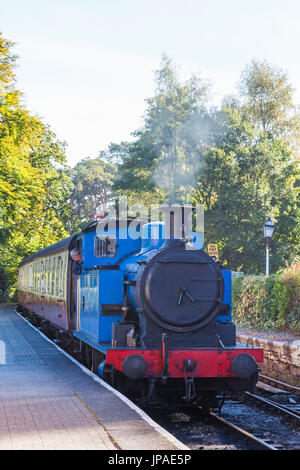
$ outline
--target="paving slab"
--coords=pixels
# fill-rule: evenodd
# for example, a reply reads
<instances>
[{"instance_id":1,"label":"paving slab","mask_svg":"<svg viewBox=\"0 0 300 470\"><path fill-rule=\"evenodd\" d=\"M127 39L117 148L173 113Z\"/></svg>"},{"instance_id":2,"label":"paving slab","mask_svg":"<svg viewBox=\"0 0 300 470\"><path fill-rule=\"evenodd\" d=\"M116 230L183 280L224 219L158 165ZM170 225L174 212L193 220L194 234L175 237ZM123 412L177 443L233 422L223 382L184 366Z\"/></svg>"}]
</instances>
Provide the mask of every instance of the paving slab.
<instances>
[{"instance_id":1,"label":"paving slab","mask_svg":"<svg viewBox=\"0 0 300 470\"><path fill-rule=\"evenodd\" d=\"M94 374L89 371L64 352L16 313L12 306L0 305L0 450L40 449L51 450L145 450L175 450L187 448L153 421L141 410L120 393L115 391Z\"/></svg>"}]
</instances>

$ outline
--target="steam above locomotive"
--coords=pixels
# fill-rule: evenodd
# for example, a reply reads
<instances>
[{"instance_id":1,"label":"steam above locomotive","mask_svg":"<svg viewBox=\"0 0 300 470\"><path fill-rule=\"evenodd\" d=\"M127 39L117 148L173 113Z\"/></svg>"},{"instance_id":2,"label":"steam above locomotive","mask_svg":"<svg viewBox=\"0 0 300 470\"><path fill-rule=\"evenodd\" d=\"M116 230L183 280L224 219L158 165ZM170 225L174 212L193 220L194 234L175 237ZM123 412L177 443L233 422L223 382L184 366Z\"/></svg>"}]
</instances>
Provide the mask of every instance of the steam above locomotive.
<instances>
[{"instance_id":1,"label":"steam above locomotive","mask_svg":"<svg viewBox=\"0 0 300 470\"><path fill-rule=\"evenodd\" d=\"M213 397L225 390L248 390L257 382L258 363L263 361L262 350L236 343L235 327L231 320L231 272L224 269L203 250L201 235L194 232L185 233L183 221L179 234L175 233L173 216L171 211L168 223L134 221L134 235L132 220L105 220L91 223L80 233L38 252L22 262L19 271L18 301L21 307L33 312L45 321L61 335L67 337L73 349L80 351L87 365L104 378L114 384L131 384L134 389L139 391L141 399L150 403L157 399L157 391L167 390L168 397L180 398L191 403L201 403L205 397Z\"/></svg>"}]
</instances>

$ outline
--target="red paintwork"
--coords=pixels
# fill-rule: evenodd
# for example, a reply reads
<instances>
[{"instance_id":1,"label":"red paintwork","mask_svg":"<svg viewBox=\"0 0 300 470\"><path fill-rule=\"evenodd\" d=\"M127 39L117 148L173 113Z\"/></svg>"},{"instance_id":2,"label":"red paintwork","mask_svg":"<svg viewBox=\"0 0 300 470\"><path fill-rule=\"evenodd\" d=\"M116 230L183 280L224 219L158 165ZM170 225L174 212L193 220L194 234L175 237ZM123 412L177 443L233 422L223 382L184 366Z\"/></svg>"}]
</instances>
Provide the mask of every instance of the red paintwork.
<instances>
[{"instance_id":1,"label":"red paintwork","mask_svg":"<svg viewBox=\"0 0 300 470\"><path fill-rule=\"evenodd\" d=\"M169 350L168 373L169 377L178 378L184 378L184 373L183 364L185 359L190 359L196 362L196 366L193 373L194 377L235 377L231 367L232 359L240 353L247 353L252 355L258 364L263 362L263 350L256 348L250 349L246 348L234 348L226 350L211 349L185 350ZM127 350L112 350L107 350L107 355L106 360L107 364L113 364L115 369L122 372L122 364L124 359L131 354L141 354L145 359L148 365L145 377L152 375L156 377L160 377L163 367L163 357L161 350L141 350L137 349Z\"/></svg>"}]
</instances>

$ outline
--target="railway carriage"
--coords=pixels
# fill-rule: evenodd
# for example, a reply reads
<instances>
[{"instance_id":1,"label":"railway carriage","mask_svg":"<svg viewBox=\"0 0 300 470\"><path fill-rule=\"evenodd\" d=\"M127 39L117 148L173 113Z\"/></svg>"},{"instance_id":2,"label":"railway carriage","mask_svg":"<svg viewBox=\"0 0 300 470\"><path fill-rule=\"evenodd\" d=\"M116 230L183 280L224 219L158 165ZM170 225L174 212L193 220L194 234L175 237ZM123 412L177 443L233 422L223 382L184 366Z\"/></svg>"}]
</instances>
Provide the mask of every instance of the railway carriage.
<instances>
[{"instance_id":1,"label":"railway carriage","mask_svg":"<svg viewBox=\"0 0 300 470\"><path fill-rule=\"evenodd\" d=\"M18 301L19 305L33 312L41 318L48 321L55 327L68 331L74 329L75 321L75 304L74 300L75 284L75 276L72 269L74 263L69 254L73 246L76 241L76 237L70 237L51 246L41 250L22 261L19 266L18 277Z\"/></svg>"},{"instance_id":2,"label":"railway carriage","mask_svg":"<svg viewBox=\"0 0 300 470\"><path fill-rule=\"evenodd\" d=\"M231 272L223 269L203 250L200 234L192 233L176 238L171 229L171 237L165 237L165 225L161 222L146 223L141 221L104 219L100 222L92 222L80 233L36 253L22 262L19 271L18 299L20 307L33 312L72 341L74 349L81 352L87 366L115 385L132 388L142 401L152 403L160 397L196 404L207 402L212 406L216 395L227 390L249 390L257 382L258 364L263 361L263 350L236 343L235 326L231 320ZM188 246L192 237L195 242L193 246Z\"/></svg>"}]
</instances>

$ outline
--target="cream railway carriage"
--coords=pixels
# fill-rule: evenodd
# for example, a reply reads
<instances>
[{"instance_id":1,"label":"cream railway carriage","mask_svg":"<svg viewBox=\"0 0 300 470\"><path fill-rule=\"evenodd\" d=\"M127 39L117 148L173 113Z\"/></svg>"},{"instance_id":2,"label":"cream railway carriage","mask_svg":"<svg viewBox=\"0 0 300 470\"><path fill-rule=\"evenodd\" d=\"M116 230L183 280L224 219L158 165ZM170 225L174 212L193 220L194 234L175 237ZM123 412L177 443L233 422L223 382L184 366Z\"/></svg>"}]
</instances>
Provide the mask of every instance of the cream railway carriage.
<instances>
[{"instance_id":1,"label":"cream railway carriage","mask_svg":"<svg viewBox=\"0 0 300 470\"><path fill-rule=\"evenodd\" d=\"M20 304L61 328L67 330L75 325L75 307L74 296L67 296L67 292L75 292L75 277L73 273L73 261L69 255L70 250L75 242L75 237L70 237L40 251L22 261L19 268L18 283L18 299Z\"/></svg>"}]
</instances>

